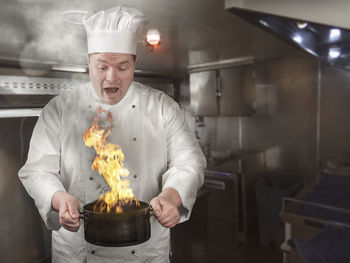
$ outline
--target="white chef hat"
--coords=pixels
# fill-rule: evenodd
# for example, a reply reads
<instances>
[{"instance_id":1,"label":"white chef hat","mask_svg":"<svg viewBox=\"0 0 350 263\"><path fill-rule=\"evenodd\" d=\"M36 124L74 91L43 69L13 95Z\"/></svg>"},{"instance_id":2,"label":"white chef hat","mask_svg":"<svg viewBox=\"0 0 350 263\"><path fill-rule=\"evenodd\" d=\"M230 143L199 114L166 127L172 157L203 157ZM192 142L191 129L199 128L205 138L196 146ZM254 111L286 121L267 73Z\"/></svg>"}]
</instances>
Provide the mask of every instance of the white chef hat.
<instances>
[{"instance_id":1,"label":"white chef hat","mask_svg":"<svg viewBox=\"0 0 350 263\"><path fill-rule=\"evenodd\" d=\"M142 25L146 23L147 19L141 12L133 8L125 6L117 6L107 10L103 10L91 15L90 14L84 15L83 22L87 32L88 48L88 53L111 52L132 54L136 55L137 43L137 30L142 27Z\"/></svg>"}]
</instances>

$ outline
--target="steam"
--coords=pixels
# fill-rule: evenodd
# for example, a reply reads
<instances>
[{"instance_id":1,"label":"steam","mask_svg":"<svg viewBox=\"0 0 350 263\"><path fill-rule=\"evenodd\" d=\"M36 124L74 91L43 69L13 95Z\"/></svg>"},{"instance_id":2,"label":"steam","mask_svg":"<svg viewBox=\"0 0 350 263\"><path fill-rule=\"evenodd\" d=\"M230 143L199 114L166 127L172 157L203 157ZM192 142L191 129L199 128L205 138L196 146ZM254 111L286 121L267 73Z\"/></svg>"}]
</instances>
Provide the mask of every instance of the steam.
<instances>
[{"instance_id":1,"label":"steam","mask_svg":"<svg viewBox=\"0 0 350 263\"><path fill-rule=\"evenodd\" d=\"M56 61L62 64L86 64L86 55L87 51L86 38L86 32L83 25L79 23L86 12L94 12L105 8L109 8L118 4L124 4L130 5L134 2L137 3L138 1L129 0L125 1L118 1L118 3L114 1L105 1L106 7L98 1L81 1L77 0L67 1L51 1L46 8L42 8L43 4L37 5L37 7L25 13L25 18L32 22L33 29L32 33L34 36L33 43L27 43L23 57L36 57L41 60L44 58L50 61ZM40 52L32 52L34 46L38 51Z\"/></svg>"},{"instance_id":2,"label":"steam","mask_svg":"<svg viewBox=\"0 0 350 263\"><path fill-rule=\"evenodd\" d=\"M26 28L25 23L23 18L19 17L18 16L15 20L11 14L16 11L16 10L10 6L6 5L2 5L2 7L0 10L0 33L1 31L0 40L1 56L11 57L11 56L19 53L23 44L26 40L26 34L23 34L22 30Z\"/></svg>"},{"instance_id":3,"label":"steam","mask_svg":"<svg viewBox=\"0 0 350 263\"><path fill-rule=\"evenodd\" d=\"M45 12L40 8L35 9L31 12L25 14L27 20L31 22L32 27L31 34L33 37L31 41L26 43L21 54L21 59L23 60L30 59L44 61L55 61L59 64L85 64L86 45L85 43L86 39L84 26L68 24L64 19L62 13L66 10L62 7L59 8L44 8Z\"/></svg>"},{"instance_id":4,"label":"steam","mask_svg":"<svg viewBox=\"0 0 350 263\"><path fill-rule=\"evenodd\" d=\"M46 63L69 64L82 65L86 64L86 55L87 51L85 27L79 23L85 12L93 12L120 4L124 4L136 7L140 7L140 1L136 0L108 1L103 2L91 0L82 1L78 0L59 1L53 0L18 0L13 2L11 1L3 5L0 11L0 45L1 55L14 56L19 58L22 66L25 68L28 61Z\"/></svg>"},{"instance_id":5,"label":"steam","mask_svg":"<svg viewBox=\"0 0 350 263\"><path fill-rule=\"evenodd\" d=\"M25 35L21 34L20 33L14 25L7 22L3 22L5 23L1 23L0 29L1 33L0 44L2 46L6 46L6 45L10 46L13 51L18 52L25 41L26 38Z\"/></svg>"}]
</instances>

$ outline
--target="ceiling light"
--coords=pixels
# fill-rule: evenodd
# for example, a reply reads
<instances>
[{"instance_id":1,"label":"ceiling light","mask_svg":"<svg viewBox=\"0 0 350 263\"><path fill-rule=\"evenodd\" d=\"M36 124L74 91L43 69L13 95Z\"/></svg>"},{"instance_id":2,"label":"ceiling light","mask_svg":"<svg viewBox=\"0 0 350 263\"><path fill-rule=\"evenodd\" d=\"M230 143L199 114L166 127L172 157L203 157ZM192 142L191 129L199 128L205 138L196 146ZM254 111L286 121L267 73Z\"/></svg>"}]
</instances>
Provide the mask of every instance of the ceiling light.
<instances>
[{"instance_id":1,"label":"ceiling light","mask_svg":"<svg viewBox=\"0 0 350 263\"><path fill-rule=\"evenodd\" d=\"M335 41L339 40L341 36L341 32L340 29L334 28L330 30L329 36L329 40L331 41Z\"/></svg>"},{"instance_id":2,"label":"ceiling light","mask_svg":"<svg viewBox=\"0 0 350 263\"><path fill-rule=\"evenodd\" d=\"M339 48L330 48L328 54L328 56L332 59L338 58L340 56L341 52Z\"/></svg>"},{"instance_id":3,"label":"ceiling light","mask_svg":"<svg viewBox=\"0 0 350 263\"><path fill-rule=\"evenodd\" d=\"M293 38L293 40L299 44L301 44L303 40L302 36L301 36L297 34L297 36L296 34Z\"/></svg>"},{"instance_id":4,"label":"ceiling light","mask_svg":"<svg viewBox=\"0 0 350 263\"><path fill-rule=\"evenodd\" d=\"M299 22L301 21L297 22L297 25L299 29L303 29L307 27L308 23L306 22Z\"/></svg>"},{"instance_id":5,"label":"ceiling light","mask_svg":"<svg viewBox=\"0 0 350 263\"><path fill-rule=\"evenodd\" d=\"M269 27L268 23L264 20L261 20L260 18L259 22L263 25L267 27Z\"/></svg>"},{"instance_id":6,"label":"ceiling light","mask_svg":"<svg viewBox=\"0 0 350 263\"><path fill-rule=\"evenodd\" d=\"M160 34L158 30L154 29L149 29L151 30L148 30L146 38L148 43L153 46L157 46L160 42Z\"/></svg>"}]
</instances>

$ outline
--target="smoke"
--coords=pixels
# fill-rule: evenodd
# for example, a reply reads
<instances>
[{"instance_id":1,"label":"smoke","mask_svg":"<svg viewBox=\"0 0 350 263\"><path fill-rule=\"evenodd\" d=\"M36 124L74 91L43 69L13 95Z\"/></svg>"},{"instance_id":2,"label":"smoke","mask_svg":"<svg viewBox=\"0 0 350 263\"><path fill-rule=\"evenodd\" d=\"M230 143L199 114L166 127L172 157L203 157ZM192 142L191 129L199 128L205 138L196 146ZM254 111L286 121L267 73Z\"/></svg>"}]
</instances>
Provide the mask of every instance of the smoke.
<instances>
[{"instance_id":1,"label":"smoke","mask_svg":"<svg viewBox=\"0 0 350 263\"><path fill-rule=\"evenodd\" d=\"M31 11L25 14L26 18L31 23L31 32L32 40L26 43L21 54L21 59L37 59L41 61L57 61L57 63L65 64L79 64L86 63L84 59L86 52L86 38L83 26L70 24L66 22L62 13L67 10L63 7L57 8L54 6L51 8L34 7Z\"/></svg>"},{"instance_id":2,"label":"smoke","mask_svg":"<svg viewBox=\"0 0 350 263\"><path fill-rule=\"evenodd\" d=\"M32 31L34 38L28 45L36 46L39 51L35 56L41 59L43 58L68 64L86 64L86 55L87 51L85 27L79 23L83 17L84 13L97 11L105 8L109 8L118 4L123 4L132 5L134 1L134 7L139 0L115 1L83 1L73 0L71 1L57 1L46 5L47 7L43 9L43 4L37 5L29 12L25 14L26 18L31 21L33 27ZM24 55L32 56L31 48L28 47L29 52Z\"/></svg>"},{"instance_id":3,"label":"smoke","mask_svg":"<svg viewBox=\"0 0 350 263\"><path fill-rule=\"evenodd\" d=\"M86 63L86 55L87 51L86 38L86 33L83 25L78 23L82 19L84 12L94 12L103 9L110 8L119 4L123 4L139 8L142 1L136 0L128 0L120 1L106 0L102 1L88 0L84 1L78 0L18 0L1 4L0 17L0 49L2 54L13 54L20 59L22 65L29 61L33 62L38 61L44 63L71 64L81 65Z\"/></svg>"},{"instance_id":4,"label":"smoke","mask_svg":"<svg viewBox=\"0 0 350 263\"><path fill-rule=\"evenodd\" d=\"M2 56L6 55L7 56L18 54L23 44L26 40L26 34L23 32L27 29L25 21L22 16L14 18L15 16L12 15L16 10L5 4L2 4L0 11L0 48Z\"/></svg>"},{"instance_id":5,"label":"smoke","mask_svg":"<svg viewBox=\"0 0 350 263\"><path fill-rule=\"evenodd\" d=\"M6 53L11 54L17 54L20 50L23 44L26 40L26 36L25 35L20 33L14 25L7 22L1 22L0 29L1 35L0 40L0 44L1 50L6 50Z\"/></svg>"}]
</instances>

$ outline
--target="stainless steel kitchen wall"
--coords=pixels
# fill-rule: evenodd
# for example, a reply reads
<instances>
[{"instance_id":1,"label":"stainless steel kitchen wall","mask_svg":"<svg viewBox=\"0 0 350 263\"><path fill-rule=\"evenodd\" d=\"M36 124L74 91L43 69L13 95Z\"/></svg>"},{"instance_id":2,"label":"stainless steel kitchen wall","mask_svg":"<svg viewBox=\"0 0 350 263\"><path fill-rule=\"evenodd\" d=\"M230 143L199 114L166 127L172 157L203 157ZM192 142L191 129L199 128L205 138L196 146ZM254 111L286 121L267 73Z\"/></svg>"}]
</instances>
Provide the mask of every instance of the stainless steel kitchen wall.
<instances>
[{"instance_id":1,"label":"stainless steel kitchen wall","mask_svg":"<svg viewBox=\"0 0 350 263\"><path fill-rule=\"evenodd\" d=\"M36 121L35 117L29 118L12 118L0 119L0 197L1 208L0 217L0 246L1 262L50 262L50 237L49 233L42 222L33 201L28 195L19 180L17 173L26 160L28 146L32 131Z\"/></svg>"},{"instance_id":2,"label":"stainless steel kitchen wall","mask_svg":"<svg viewBox=\"0 0 350 263\"><path fill-rule=\"evenodd\" d=\"M321 92L320 96L321 100L320 105L320 161L323 165L327 160L331 158L336 160L350 162L350 124L349 120L350 108L350 73L346 71L326 65L321 65Z\"/></svg>"},{"instance_id":3,"label":"stainless steel kitchen wall","mask_svg":"<svg viewBox=\"0 0 350 263\"><path fill-rule=\"evenodd\" d=\"M288 52L278 57L258 59L256 63L256 79L255 100L256 114L251 116L233 117L204 117L197 129L202 144L210 148L229 148L245 150L259 151L263 153L266 171L278 170L285 171L305 172L309 174L315 174L322 165L330 158L346 161L350 161L350 125L348 121L348 115L350 111L350 73L341 69L323 63L303 52L296 49L292 53ZM263 48L259 48L258 53L263 57ZM286 47L286 51L290 51L290 47Z\"/></svg>"},{"instance_id":4,"label":"stainless steel kitchen wall","mask_svg":"<svg viewBox=\"0 0 350 263\"><path fill-rule=\"evenodd\" d=\"M254 30L249 43L250 54L256 58L255 69L256 84L255 91L255 100L254 104L256 113L249 116L225 117L204 117L198 131L201 143L209 148L227 148L252 151L258 151L263 153L266 170L304 171L309 172L315 171L317 166L317 141L318 127L317 123L319 114L317 101L320 83L319 78L319 62L314 58L290 45L263 31ZM227 54L227 48L222 53Z\"/></svg>"},{"instance_id":5,"label":"stainless steel kitchen wall","mask_svg":"<svg viewBox=\"0 0 350 263\"><path fill-rule=\"evenodd\" d=\"M240 130L235 132L242 134L241 145L243 149L262 151L264 153L266 170L303 171L313 175L330 159L349 162L350 158L350 125L348 119L350 108L350 73L341 69L319 61L306 54L296 52L297 56L261 61L257 65L256 78L257 76L256 97L257 115L250 117L240 117Z\"/></svg>"},{"instance_id":6,"label":"stainless steel kitchen wall","mask_svg":"<svg viewBox=\"0 0 350 263\"><path fill-rule=\"evenodd\" d=\"M243 149L262 151L264 153L266 170L277 170L296 171L305 170L314 172L316 165L317 104L318 69L316 60L306 55L295 58L284 58L267 61L263 61L257 64L257 83L256 90L262 89L257 92L257 115L250 117L241 117L241 127L242 140L241 145Z\"/></svg>"}]
</instances>

